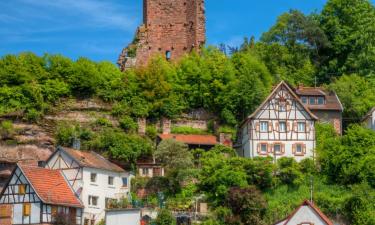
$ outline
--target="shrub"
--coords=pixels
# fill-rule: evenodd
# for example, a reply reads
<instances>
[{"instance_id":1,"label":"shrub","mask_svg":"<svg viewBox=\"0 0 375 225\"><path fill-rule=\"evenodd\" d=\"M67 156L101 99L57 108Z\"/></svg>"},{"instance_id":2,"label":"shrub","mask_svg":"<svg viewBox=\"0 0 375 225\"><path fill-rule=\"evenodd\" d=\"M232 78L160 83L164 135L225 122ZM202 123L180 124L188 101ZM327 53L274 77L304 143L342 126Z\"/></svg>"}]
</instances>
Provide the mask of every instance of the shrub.
<instances>
[{"instance_id":1,"label":"shrub","mask_svg":"<svg viewBox=\"0 0 375 225\"><path fill-rule=\"evenodd\" d=\"M176 220L170 211L166 209L161 209L158 213L158 215L155 221L155 225L172 225L176 224Z\"/></svg>"},{"instance_id":2,"label":"shrub","mask_svg":"<svg viewBox=\"0 0 375 225\"><path fill-rule=\"evenodd\" d=\"M155 140L157 136L158 131L157 130L156 126L152 125L148 126L146 128L146 132L147 138L148 136L151 140Z\"/></svg>"},{"instance_id":3,"label":"shrub","mask_svg":"<svg viewBox=\"0 0 375 225\"><path fill-rule=\"evenodd\" d=\"M96 125L104 127L112 127L112 124L110 120L106 118L102 117L100 118L98 118L95 122Z\"/></svg>"},{"instance_id":4,"label":"shrub","mask_svg":"<svg viewBox=\"0 0 375 225\"><path fill-rule=\"evenodd\" d=\"M172 127L171 132L171 133L178 134L207 134L207 131L205 131L201 129L194 128L185 126L180 126L182 127Z\"/></svg>"},{"instance_id":5,"label":"shrub","mask_svg":"<svg viewBox=\"0 0 375 225\"><path fill-rule=\"evenodd\" d=\"M135 120L129 116L124 116L120 119L119 124L120 122L120 127L126 132L136 132L138 128L138 126L137 122L133 121Z\"/></svg>"},{"instance_id":6,"label":"shrub","mask_svg":"<svg viewBox=\"0 0 375 225\"><path fill-rule=\"evenodd\" d=\"M0 135L1 139L8 139L12 137L15 132L13 125L13 123L11 121L5 120L0 123Z\"/></svg>"}]
</instances>

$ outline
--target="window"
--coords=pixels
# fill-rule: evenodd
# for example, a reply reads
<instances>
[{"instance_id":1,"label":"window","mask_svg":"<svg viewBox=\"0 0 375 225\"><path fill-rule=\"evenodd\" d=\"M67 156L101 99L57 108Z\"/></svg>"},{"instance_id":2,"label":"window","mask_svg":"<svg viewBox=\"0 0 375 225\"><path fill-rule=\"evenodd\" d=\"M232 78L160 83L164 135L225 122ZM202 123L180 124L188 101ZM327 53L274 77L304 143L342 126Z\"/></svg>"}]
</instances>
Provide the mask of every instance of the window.
<instances>
[{"instance_id":1,"label":"window","mask_svg":"<svg viewBox=\"0 0 375 225\"><path fill-rule=\"evenodd\" d=\"M142 168L142 175L148 175L149 173L149 169L147 168Z\"/></svg>"},{"instance_id":2,"label":"window","mask_svg":"<svg viewBox=\"0 0 375 225\"><path fill-rule=\"evenodd\" d=\"M24 203L23 206L23 216L30 216L31 212L31 204L29 203Z\"/></svg>"},{"instance_id":3,"label":"window","mask_svg":"<svg viewBox=\"0 0 375 225\"><path fill-rule=\"evenodd\" d=\"M279 102L279 111L282 112L286 112L287 111L286 106L286 102L287 101L283 100Z\"/></svg>"},{"instance_id":4,"label":"window","mask_svg":"<svg viewBox=\"0 0 375 225\"><path fill-rule=\"evenodd\" d=\"M25 195L26 193L26 185L25 184L22 184L18 185L18 194L21 195Z\"/></svg>"},{"instance_id":5,"label":"window","mask_svg":"<svg viewBox=\"0 0 375 225\"><path fill-rule=\"evenodd\" d=\"M169 60L171 59L171 51L166 51L166 59Z\"/></svg>"},{"instance_id":6,"label":"window","mask_svg":"<svg viewBox=\"0 0 375 225\"><path fill-rule=\"evenodd\" d=\"M325 101L323 100L325 100L324 97L319 97L318 96L317 101L319 105L323 105Z\"/></svg>"},{"instance_id":7,"label":"window","mask_svg":"<svg viewBox=\"0 0 375 225\"><path fill-rule=\"evenodd\" d=\"M310 105L314 105L315 103L315 98L314 97L310 97L309 99L309 103Z\"/></svg>"},{"instance_id":8,"label":"window","mask_svg":"<svg viewBox=\"0 0 375 225\"><path fill-rule=\"evenodd\" d=\"M90 194L88 201L90 206L97 206L98 204L98 197L96 196L91 196Z\"/></svg>"},{"instance_id":9,"label":"window","mask_svg":"<svg viewBox=\"0 0 375 225\"><path fill-rule=\"evenodd\" d=\"M128 186L128 178L127 177L123 177L122 179L123 185L121 186L126 187Z\"/></svg>"},{"instance_id":10,"label":"window","mask_svg":"<svg viewBox=\"0 0 375 225\"><path fill-rule=\"evenodd\" d=\"M266 154L268 150L268 145L266 144L261 144L261 146L260 150L262 154Z\"/></svg>"},{"instance_id":11,"label":"window","mask_svg":"<svg viewBox=\"0 0 375 225\"><path fill-rule=\"evenodd\" d=\"M108 185L114 185L114 177L110 176L108 178Z\"/></svg>"},{"instance_id":12,"label":"window","mask_svg":"<svg viewBox=\"0 0 375 225\"><path fill-rule=\"evenodd\" d=\"M296 147L296 153L300 153L299 154L303 153L303 148L302 144L297 144Z\"/></svg>"},{"instance_id":13,"label":"window","mask_svg":"<svg viewBox=\"0 0 375 225\"><path fill-rule=\"evenodd\" d=\"M304 96L302 97L301 98L303 104L307 104L307 97Z\"/></svg>"},{"instance_id":14,"label":"window","mask_svg":"<svg viewBox=\"0 0 375 225\"><path fill-rule=\"evenodd\" d=\"M97 174L95 173L91 173L90 175L90 179L92 183L96 183L97 178Z\"/></svg>"},{"instance_id":15,"label":"window","mask_svg":"<svg viewBox=\"0 0 375 225\"><path fill-rule=\"evenodd\" d=\"M268 122L260 122L260 131L263 132L268 132Z\"/></svg>"},{"instance_id":16,"label":"window","mask_svg":"<svg viewBox=\"0 0 375 225\"><path fill-rule=\"evenodd\" d=\"M274 144L273 147L274 153L281 153L281 144Z\"/></svg>"},{"instance_id":17,"label":"window","mask_svg":"<svg viewBox=\"0 0 375 225\"><path fill-rule=\"evenodd\" d=\"M280 122L279 125L279 132L286 132L286 122Z\"/></svg>"},{"instance_id":18,"label":"window","mask_svg":"<svg viewBox=\"0 0 375 225\"><path fill-rule=\"evenodd\" d=\"M303 122L298 122L298 132L305 132L306 130L306 124Z\"/></svg>"}]
</instances>

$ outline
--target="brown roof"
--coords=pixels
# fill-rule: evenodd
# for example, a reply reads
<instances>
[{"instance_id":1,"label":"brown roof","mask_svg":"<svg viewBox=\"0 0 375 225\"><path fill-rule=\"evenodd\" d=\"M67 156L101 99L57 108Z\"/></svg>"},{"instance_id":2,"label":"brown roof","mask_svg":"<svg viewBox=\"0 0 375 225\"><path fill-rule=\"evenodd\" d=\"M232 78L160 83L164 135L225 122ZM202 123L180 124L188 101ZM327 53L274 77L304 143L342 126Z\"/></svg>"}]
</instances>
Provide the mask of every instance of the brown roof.
<instances>
[{"instance_id":1,"label":"brown roof","mask_svg":"<svg viewBox=\"0 0 375 225\"><path fill-rule=\"evenodd\" d=\"M44 203L55 205L70 206L72 207L83 208L83 206L79 199L76 196L63 176L59 170L53 170L44 168L27 166L22 165L18 165L29 182L37 194Z\"/></svg>"},{"instance_id":2,"label":"brown roof","mask_svg":"<svg viewBox=\"0 0 375 225\"><path fill-rule=\"evenodd\" d=\"M182 142L186 144L203 145L214 145L218 144L216 136L210 135L193 135L175 134L160 134L162 135L158 135L160 139L164 140L167 139L174 139L180 142Z\"/></svg>"},{"instance_id":3,"label":"brown roof","mask_svg":"<svg viewBox=\"0 0 375 225\"><path fill-rule=\"evenodd\" d=\"M289 216L282 220L275 223L274 225L281 223L284 225L288 225L289 222L293 217L299 210L302 206L308 206L313 209L322 220L328 225L334 225L332 221L317 207L314 204L307 200L305 200L297 209L293 211L293 213L289 215ZM308 222L307 220L306 222ZM292 225L291 223L290 225Z\"/></svg>"},{"instance_id":4,"label":"brown roof","mask_svg":"<svg viewBox=\"0 0 375 225\"><path fill-rule=\"evenodd\" d=\"M314 105L306 104L306 105L309 109L313 111L318 110L328 110L343 111L343 108L341 103L337 95L333 91L329 91L322 87L298 87L294 90L300 97L303 96L321 96L325 97L326 103L327 104L319 105Z\"/></svg>"},{"instance_id":5,"label":"brown roof","mask_svg":"<svg viewBox=\"0 0 375 225\"><path fill-rule=\"evenodd\" d=\"M100 169L118 172L125 172L125 170L113 163L108 160L102 156L92 151L81 151L69 148L63 147L58 147L58 150L61 150L65 152L75 160L80 166Z\"/></svg>"}]
</instances>

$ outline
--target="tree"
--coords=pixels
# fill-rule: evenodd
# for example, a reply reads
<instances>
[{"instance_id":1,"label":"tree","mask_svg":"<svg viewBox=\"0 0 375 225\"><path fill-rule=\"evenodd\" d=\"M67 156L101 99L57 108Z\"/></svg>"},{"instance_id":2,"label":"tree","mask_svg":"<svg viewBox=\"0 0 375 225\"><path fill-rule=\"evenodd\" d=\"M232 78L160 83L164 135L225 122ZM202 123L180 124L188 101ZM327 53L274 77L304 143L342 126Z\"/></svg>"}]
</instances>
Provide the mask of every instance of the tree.
<instances>
[{"instance_id":1,"label":"tree","mask_svg":"<svg viewBox=\"0 0 375 225\"><path fill-rule=\"evenodd\" d=\"M166 170L181 170L191 168L193 164L192 161L192 156L189 151L187 145L181 142L179 142L173 139L167 139L160 142L154 154L155 157L165 166Z\"/></svg>"},{"instance_id":2,"label":"tree","mask_svg":"<svg viewBox=\"0 0 375 225\"><path fill-rule=\"evenodd\" d=\"M322 67L321 74L321 79L328 82L331 77L339 76L343 74L357 73L362 76L367 76L374 73L375 67L374 61L375 59L375 39L374 35L375 29L375 8L369 0L329 0L324 7L320 17L320 22L321 26L332 46L326 50L327 59Z\"/></svg>"},{"instance_id":3,"label":"tree","mask_svg":"<svg viewBox=\"0 0 375 225\"><path fill-rule=\"evenodd\" d=\"M262 194L255 186L251 186L244 188L232 187L228 193L227 199L227 203L229 207L232 211L234 215L239 217L241 224L248 225L261 225L265 224L263 220L264 218L267 207L267 203Z\"/></svg>"},{"instance_id":4,"label":"tree","mask_svg":"<svg viewBox=\"0 0 375 225\"><path fill-rule=\"evenodd\" d=\"M284 157L279 159L278 158L277 164L278 168L278 172L277 176L280 181L282 184L293 185L298 185L302 182L303 176L303 175L300 171L300 167L298 163L296 162L294 158L290 158Z\"/></svg>"},{"instance_id":5,"label":"tree","mask_svg":"<svg viewBox=\"0 0 375 225\"><path fill-rule=\"evenodd\" d=\"M355 122L359 121L375 104L375 87L374 83L367 79L358 75L352 74L354 75L344 75L339 78L334 80L334 82L329 85L330 89L336 92L344 108L344 117L348 118L350 121Z\"/></svg>"}]
</instances>

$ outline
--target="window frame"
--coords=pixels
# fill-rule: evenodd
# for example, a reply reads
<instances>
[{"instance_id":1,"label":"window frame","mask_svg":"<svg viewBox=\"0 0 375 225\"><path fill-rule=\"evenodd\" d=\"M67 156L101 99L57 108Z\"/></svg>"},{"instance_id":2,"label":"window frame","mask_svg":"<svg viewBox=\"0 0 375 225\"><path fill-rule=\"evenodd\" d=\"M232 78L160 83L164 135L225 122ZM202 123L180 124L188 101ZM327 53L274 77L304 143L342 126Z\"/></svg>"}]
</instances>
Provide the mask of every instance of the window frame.
<instances>
[{"instance_id":1,"label":"window frame","mask_svg":"<svg viewBox=\"0 0 375 225\"><path fill-rule=\"evenodd\" d=\"M308 97L306 96L302 96L301 98L301 102L304 104L308 104Z\"/></svg>"},{"instance_id":2,"label":"window frame","mask_svg":"<svg viewBox=\"0 0 375 225\"><path fill-rule=\"evenodd\" d=\"M149 176L149 168L142 168L142 175L145 176ZM147 171L147 173L144 172Z\"/></svg>"},{"instance_id":3,"label":"window frame","mask_svg":"<svg viewBox=\"0 0 375 225\"><path fill-rule=\"evenodd\" d=\"M122 179L122 186L123 188L127 188L128 186L129 181L128 177L122 177L121 181ZM124 185L124 179L126 179L126 185Z\"/></svg>"},{"instance_id":4,"label":"window frame","mask_svg":"<svg viewBox=\"0 0 375 225\"><path fill-rule=\"evenodd\" d=\"M281 133L286 133L287 131L287 122L285 121L279 121L279 125L278 123L279 127L278 131ZM281 129L282 125L281 127L281 124L284 124L284 130Z\"/></svg>"},{"instance_id":5,"label":"window frame","mask_svg":"<svg viewBox=\"0 0 375 225\"><path fill-rule=\"evenodd\" d=\"M322 96L318 96L320 97L317 97L316 103L319 105L324 105L325 103L325 98ZM319 100L322 100L322 102L321 104Z\"/></svg>"},{"instance_id":6,"label":"window frame","mask_svg":"<svg viewBox=\"0 0 375 225\"><path fill-rule=\"evenodd\" d=\"M98 196L90 195L88 197L88 202L89 206L93 207L97 207L98 206L99 198ZM96 202L95 203L95 204L92 203ZM94 200L95 198L95 202Z\"/></svg>"},{"instance_id":7,"label":"window frame","mask_svg":"<svg viewBox=\"0 0 375 225\"><path fill-rule=\"evenodd\" d=\"M96 183L97 181L97 173L90 173L90 182L92 183ZM93 178L94 176L94 180L93 182Z\"/></svg>"},{"instance_id":8,"label":"window frame","mask_svg":"<svg viewBox=\"0 0 375 225\"><path fill-rule=\"evenodd\" d=\"M108 185L110 186L114 186L114 177L112 176L108 176Z\"/></svg>"},{"instance_id":9,"label":"window frame","mask_svg":"<svg viewBox=\"0 0 375 225\"><path fill-rule=\"evenodd\" d=\"M280 143L276 143L274 144L273 144L272 148L274 153L277 154L281 154L282 152L282 144ZM277 151L275 150L275 146L279 146L279 151Z\"/></svg>"},{"instance_id":10,"label":"window frame","mask_svg":"<svg viewBox=\"0 0 375 225\"><path fill-rule=\"evenodd\" d=\"M267 121L260 121L260 132L264 133L268 133L269 131L269 122ZM261 129L264 128L263 125L266 125L266 130Z\"/></svg>"},{"instance_id":11,"label":"window frame","mask_svg":"<svg viewBox=\"0 0 375 225\"><path fill-rule=\"evenodd\" d=\"M306 122L297 122L297 131L298 133L302 133L306 132ZM300 130L300 125L303 125L303 130Z\"/></svg>"},{"instance_id":12,"label":"window frame","mask_svg":"<svg viewBox=\"0 0 375 225\"><path fill-rule=\"evenodd\" d=\"M260 143L260 148L259 152L260 150L259 154L262 155L268 155L268 147L269 147L268 143ZM265 151L263 151L263 147L265 147Z\"/></svg>"},{"instance_id":13,"label":"window frame","mask_svg":"<svg viewBox=\"0 0 375 225\"><path fill-rule=\"evenodd\" d=\"M312 105L316 105L316 98L314 97L309 97L309 104ZM311 101L312 99L313 101L314 102Z\"/></svg>"}]
</instances>

